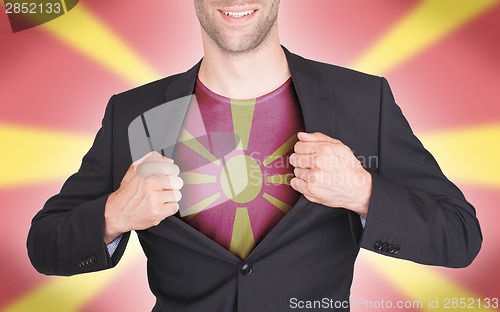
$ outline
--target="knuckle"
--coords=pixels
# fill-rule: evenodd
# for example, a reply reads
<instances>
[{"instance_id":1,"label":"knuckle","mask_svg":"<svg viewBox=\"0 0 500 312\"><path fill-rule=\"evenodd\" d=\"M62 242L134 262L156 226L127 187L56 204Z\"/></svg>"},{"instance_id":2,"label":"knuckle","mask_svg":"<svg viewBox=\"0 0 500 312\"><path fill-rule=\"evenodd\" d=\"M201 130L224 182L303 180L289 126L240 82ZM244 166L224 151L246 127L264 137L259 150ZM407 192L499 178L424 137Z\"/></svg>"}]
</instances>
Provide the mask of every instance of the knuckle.
<instances>
[{"instance_id":1,"label":"knuckle","mask_svg":"<svg viewBox=\"0 0 500 312\"><path fill-rule=\"evenodd\" d=\"M314 184L318 183L319 179L319 176L317 172L315 171L311 172L310 173L308 179L309 177L309 182L313 184Z\"/></svg>"},{"instance_id":2,"label":"knuckle","mask_svg":"<svg viewBox=\"0 0 500 312\"><path fill-rule=\"evenodd\" d=\"M312 168L309 170L309 174L310 176L314 176L316 177L320 175L322 171L320 170L322 169L316 168Z\"/></svg>"},{"instance_id":3,"label":"knuckle","mask_svg":"<svg viewBox=\"0 0 500 312\"><path fill-rule=\"evenodd\" d=\"M323 163L323 159L324 157L320 155L316 156L312 159L312 166L316 168L321 167L322 167Z\"/></svg>"},{"instance_id":4,"label":"knuckle","mask_svg":"<svg viewBox=\"0 0 500 312\"><path fill-rule=\"evenodd\" d=\"M150 192L151 190L155 189L156 185L157 185L157 181L156 180L151 178L147 178L139 177L141 179L140 182L143 187L144 185L144 190L145 188L146 192Z\"/></svg>"},{"instance_id":5,"label":"knuckle","mask_svg":"<svg viewBox=\"0 0 500 312\"><path fill-rule=\"evenodd\" d=\"M295 143L294 147L294 151L297 153L302 149L303 145L304 144L300 141L299 141Z\"/></svg>"},{"instance_id":6,"label":"knuckle","mask_svg":"<svg viewBox=\"0 0 500 312\"><path fill-rule=\"evenodd\" d=\"M352 150L347 146L342 144L341 146L339 143L338 147L339 153L340 153L345 156L345 155L349 155L352 154Z\"/></svg>"},{"instance_id":7,"label":"knuckle","mask_svg":"<svg viewBox=\"0 0 500 312\"><path fill-rule=\"evenodd\" d=\"M166 166L167 175L172 176L178 176L180 172L180 167L173 163L167 163Z\"/></svg>"},{"instance_id":8,"label":"knuckle","mask_svg":"<svg viewBox=\"0 0 500 312\"><path fill-rule=\"evenodd\" d=\"M173 189L173 177L168 176L164 178L162 189Z\"/></svg>"},{"instance_id":9,"label":"knuckle","mask_svg":"<svg viewBox=\"0 0 500 312\"><path fill-rule=\"evenodd\" d=\"M178 190L174 190L173 193L174 197L174 201L176 202L180 201L182 197L182 193Z\"/></svg>"},{"instance_id":10,"label":"knuckle","mask_svg":"<svg viewBox=\"0 0 500 312\"><path fill-rule=\"evenodd\" d=\"M172 185L174 189L181 189L183 187L184 183L183 179L181 177L177 176L176 177L172 177Z\"/></svg>"},{"instance_id":11,"label":"knuckle","mask_svg":"<svg viewBox=\"0 0 500 312\"><path fill-rule=\"evenodd\" d=\"M145 170L149 170L147 169L151 168L151 163L147 162L145 163L141 163L136 167L137 171Z\"/></svg>"},{"instance_id":12,"label":"knuckle","mask_svg":"<svg viewBox=\"0 0 500 312\"><path fill-rule=\"evenodd\" d=\"M330 149L331 148L327 145L329 144L320 144L319 143L318 148L319 153L328 153Z\"/></svg>"},{"instance_id":13,"label":"knuckle","mask_svg":"<svg viewBox=\"0 0 500 312\"><path fill-rule=\"evenodd\" d=\"M166 204L166 209L168 213L168 215L172 215L176 213L179 209L179 207L178 203L174 202Z\"/></svg>"}]
</instances>

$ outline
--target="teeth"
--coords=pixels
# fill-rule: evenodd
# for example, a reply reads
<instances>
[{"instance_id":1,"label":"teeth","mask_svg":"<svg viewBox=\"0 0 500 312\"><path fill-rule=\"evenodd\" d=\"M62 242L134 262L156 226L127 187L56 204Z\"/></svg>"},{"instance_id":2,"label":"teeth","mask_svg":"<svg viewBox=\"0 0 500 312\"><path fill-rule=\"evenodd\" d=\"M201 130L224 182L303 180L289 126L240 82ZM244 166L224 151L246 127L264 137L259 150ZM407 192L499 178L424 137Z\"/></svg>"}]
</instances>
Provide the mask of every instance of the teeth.
<instances>
[{"instance_id":1,"label":"teeth","mask_svg":"<svg viewBox=\"0 0 500 312\"><path fill-rule=\"evenodd\" d=\"M240 18L251 14L256 11L254 10L247 10L249 11L237 12L222 12L226 15L235 18Z\"/></svg>"}]
</instances>

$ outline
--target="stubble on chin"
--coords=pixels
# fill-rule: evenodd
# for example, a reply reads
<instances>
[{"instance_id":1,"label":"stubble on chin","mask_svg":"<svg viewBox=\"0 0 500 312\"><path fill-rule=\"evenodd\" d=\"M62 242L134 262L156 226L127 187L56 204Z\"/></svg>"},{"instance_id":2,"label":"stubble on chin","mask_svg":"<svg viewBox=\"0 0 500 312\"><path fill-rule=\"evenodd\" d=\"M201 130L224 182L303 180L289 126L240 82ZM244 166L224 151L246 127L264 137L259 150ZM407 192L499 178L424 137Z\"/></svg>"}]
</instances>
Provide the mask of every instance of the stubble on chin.
<instances>
[{"instance_id":1,"label":"stubble on chin","mask_svg":"<svg viewBox=\"0 0 500 312\"><path fill-rule=\"evenodd\" d=\"M270 36L271 30L277 23L277 17L279 6L279 2L273 4L269 15L262 21L256 24L252 30L248 32L248 34L235 40L224 34L218 27L216 21L217 16L211 16L206 8L201 1L195 1L196 11L201 27L221 50L225 53L234 55L235 54L244 54L256 51L266 40Z\"/></svg>"}]
</instances>

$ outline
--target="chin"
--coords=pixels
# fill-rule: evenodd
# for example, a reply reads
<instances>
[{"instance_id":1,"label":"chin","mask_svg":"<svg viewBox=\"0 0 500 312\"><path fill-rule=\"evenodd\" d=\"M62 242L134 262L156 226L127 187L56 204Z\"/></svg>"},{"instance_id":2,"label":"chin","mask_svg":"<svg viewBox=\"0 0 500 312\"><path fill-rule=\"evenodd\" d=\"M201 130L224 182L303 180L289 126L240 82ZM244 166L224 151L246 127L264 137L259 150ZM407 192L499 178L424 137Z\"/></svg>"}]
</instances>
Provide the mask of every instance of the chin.
<instances>
[{"instance_id":1,"label":"chin","mask_svg":"<svg viewBox=\"0 0 500 312\"><path fill-rule=\"evenodd\" d=\"M240 36L235 37L229 37L218 45L223 49L228 52L235 53L240 53L249 52L256 49L262 42L259 43L253 38L244 37Z\"/></svg>"}]
</instances>

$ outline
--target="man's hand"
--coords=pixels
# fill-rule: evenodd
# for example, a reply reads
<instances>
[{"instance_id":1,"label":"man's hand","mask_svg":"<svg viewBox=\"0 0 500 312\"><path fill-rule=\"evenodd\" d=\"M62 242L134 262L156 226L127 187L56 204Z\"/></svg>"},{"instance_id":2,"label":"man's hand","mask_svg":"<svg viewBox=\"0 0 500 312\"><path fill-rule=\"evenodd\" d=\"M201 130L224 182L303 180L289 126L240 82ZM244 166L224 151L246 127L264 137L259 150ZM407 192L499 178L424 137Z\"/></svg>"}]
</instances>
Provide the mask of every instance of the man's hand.
<instances>
[{"instance_id":1,"label":"man's hand","mask_svg":"<svg viewBox=\"0 0 500 312\"><path fill-rule=\"evenodd\" d=\"M158 225L161 221L177 212L179 207L177 202L181 199L180 189L183 185L183 181L179 176L179 167L173 163L173 160L166 158L155 152L151 152L135 162L130 167L121 182L119 189L112 193L108 198L105 208L105 225L104 240L107 245L120 234L133 230L142 230Z\"/></svg>"},{"instance_id":2,"label":"man's hand","mask_svg":"<svg viewBox=\"0 0 500 312\"><path fill-rule=\"evenodd\" d=\"M362 166L348 146L337 140L318 132L314 133L306 133L302 132L298 134L299 141L295 145L294 152L290 157L290 163L295 167L294 171L295 177L290 182L292 187L301 193L310 201L333 207L342 207L354 211L366 219L371 192L371 175Z\"/></svg>"}]
</instances>

